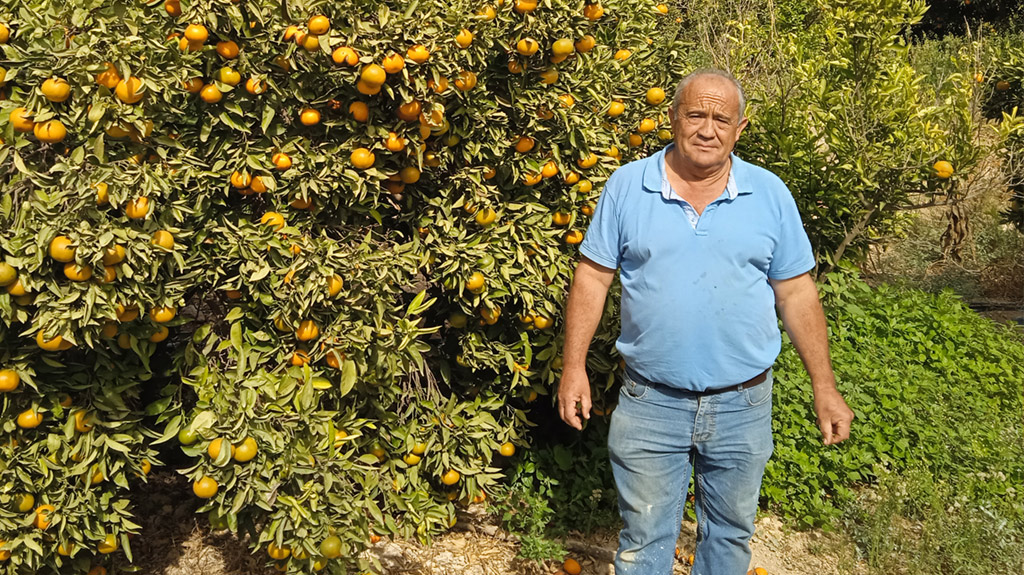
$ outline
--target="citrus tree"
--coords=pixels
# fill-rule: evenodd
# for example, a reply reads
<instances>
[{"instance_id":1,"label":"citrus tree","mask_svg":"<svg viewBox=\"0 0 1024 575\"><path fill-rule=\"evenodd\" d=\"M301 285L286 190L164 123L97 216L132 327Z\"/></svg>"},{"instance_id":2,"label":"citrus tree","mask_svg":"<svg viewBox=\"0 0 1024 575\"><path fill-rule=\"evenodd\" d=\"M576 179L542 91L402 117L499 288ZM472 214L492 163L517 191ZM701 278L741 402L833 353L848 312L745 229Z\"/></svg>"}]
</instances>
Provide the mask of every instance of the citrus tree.
<instances>
[{"instance_id":1,"label":"citrus tree","mask_svg":"<svg viewBox=\"0 0 1024 575\"><path fill-rule=\"evenodd\" d=\"M558 330L568 277L601 184L615 166L671 139L665 112L679 70L667 70L661 58L673 50L680 19L666 6L652 3L543 1L439 3L208 0L129 3L13 0L0 9L0 183L0 388L3 456L0 466L0 566L8 573L101 572L119 557L131 562L131 536L138 533L129 496L168 449L181 449L189 463L182 468L213 527L251 534L252 547L283 572L351 572L373 568L359 553L378 536L427 537L453 525L455 504L481 500L502 475L502 465L526 440L531 402L548 395L559 371ZM609 375L617 365L607 345L599 345L592 368Z\"/></svg>"}]
</instances>

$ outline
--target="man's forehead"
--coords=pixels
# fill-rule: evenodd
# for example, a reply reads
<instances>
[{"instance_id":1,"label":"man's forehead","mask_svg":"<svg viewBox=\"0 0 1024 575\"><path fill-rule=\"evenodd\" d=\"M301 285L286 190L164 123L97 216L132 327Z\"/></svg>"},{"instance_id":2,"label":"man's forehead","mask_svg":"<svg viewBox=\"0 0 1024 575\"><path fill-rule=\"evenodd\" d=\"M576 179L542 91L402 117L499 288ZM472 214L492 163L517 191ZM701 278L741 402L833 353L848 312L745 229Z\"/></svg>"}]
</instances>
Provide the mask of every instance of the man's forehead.
<instances>
[{"instance_id":1,"label":"man's forehead","mask_svg":"<svg viewBox=\"0 0 1024 575\"><path fill-rule=\"evenodd\" d=\"M727 79L716 75L702 75L694 78L686 87L681 96L681 105L700 105L708 103L722 103L738 101L738 95L735 85Z\"/></svg>"}]
</instances>

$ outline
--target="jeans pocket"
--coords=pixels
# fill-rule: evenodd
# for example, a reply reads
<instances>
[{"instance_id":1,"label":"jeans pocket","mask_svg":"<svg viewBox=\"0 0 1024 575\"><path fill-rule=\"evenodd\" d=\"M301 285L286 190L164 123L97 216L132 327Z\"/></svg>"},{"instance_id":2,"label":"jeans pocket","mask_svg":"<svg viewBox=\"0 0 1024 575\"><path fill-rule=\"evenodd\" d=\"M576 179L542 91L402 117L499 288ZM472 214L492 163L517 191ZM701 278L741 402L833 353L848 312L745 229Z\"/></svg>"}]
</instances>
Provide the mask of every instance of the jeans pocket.
<instances>
[{"instance_id":1,"label":"jeans pocket","mask_svg":"<svg viewBox=\"0 0 1024 575\"><path fill-rule=\"evenodd\" d=\"M766 380L760 384L743 390L742 393L748 405L752 407L761 405L770 400L772 396L773 384L772 372L769 370Z\"/></svg>"},{"instance_id":2,"label":"jeans pocket","mask_svg":"<svg viewBox=\"0 0 1024 575\"><path fill-rule=\"evenodd\" d=\"M627 374L629 373L624 373L623 376L622 390L630 398L639 400L644 398L647 394L650 386L643 382L638 381Z\"/></svg>"}]
</instances>

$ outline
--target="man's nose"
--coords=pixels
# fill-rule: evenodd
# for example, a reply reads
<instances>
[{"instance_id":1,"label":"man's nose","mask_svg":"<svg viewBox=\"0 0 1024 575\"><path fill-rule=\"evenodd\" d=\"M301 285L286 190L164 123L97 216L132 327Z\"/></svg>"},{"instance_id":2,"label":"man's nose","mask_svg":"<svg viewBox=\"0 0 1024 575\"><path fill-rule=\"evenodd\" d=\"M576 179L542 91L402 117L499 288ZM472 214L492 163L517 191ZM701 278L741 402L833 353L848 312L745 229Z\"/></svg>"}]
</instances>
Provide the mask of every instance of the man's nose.
<instances>
[{"instance_id":1,"label":"man's nose","mask_svg":"<svg viewBox=\"0 0 1024 575\"><path fill-rule=\"evenodd\" d=\"M698 127L698 135L703 138L712 139L715 137L715 133L713 120L710 116L702 119Z\"/></svg>"}]
</instances>

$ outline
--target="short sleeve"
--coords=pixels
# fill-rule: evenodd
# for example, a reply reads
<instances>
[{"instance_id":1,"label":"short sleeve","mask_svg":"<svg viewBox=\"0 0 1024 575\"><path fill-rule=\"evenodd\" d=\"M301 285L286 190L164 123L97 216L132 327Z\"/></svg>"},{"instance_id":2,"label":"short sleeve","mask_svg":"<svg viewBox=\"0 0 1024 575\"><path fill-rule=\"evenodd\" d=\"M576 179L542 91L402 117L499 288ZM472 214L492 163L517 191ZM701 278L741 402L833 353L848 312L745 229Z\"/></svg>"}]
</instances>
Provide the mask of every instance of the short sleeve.
<instances>
[{"instance_id":1,"label":"short sleeve","mask_svg":"<svg viewBox=\"0 0 1024 575\"><path fill-rule=\"evenodd\" d=\"M779 233L768 272L768 278L776 280L790 279L812 270L815 264L813 251L794 199L789 190L784 185L779 195L780 201L780 218Z\"/></svg>"},{"instance_id":2,"label":"short sleeve","mask_svg":"<svg viewBox=\"0 0 1024 575\"><path fill-rule=\"evenodd\" d=\"M580 252L585 256L600 265L612 269L618 269L621 257L620 240L620 215L616 200L617 179L614 173L606 183L604 190L599 198L593 217L580 247Z\"/></svg>"}]
</instances>

